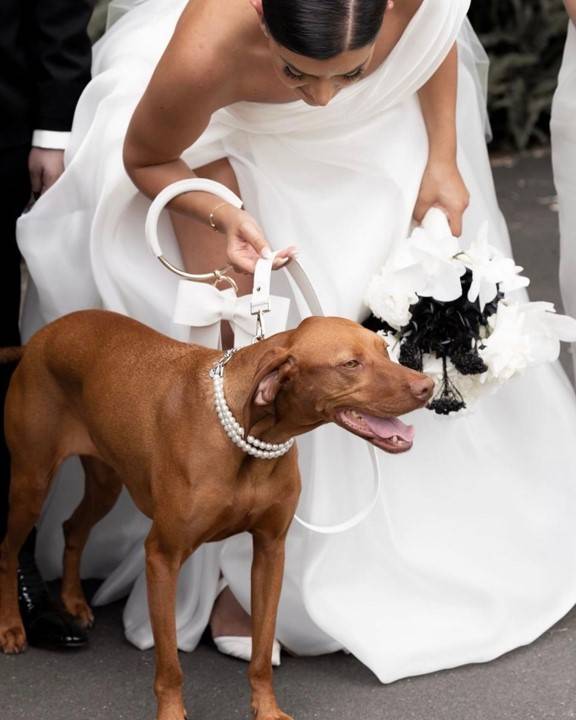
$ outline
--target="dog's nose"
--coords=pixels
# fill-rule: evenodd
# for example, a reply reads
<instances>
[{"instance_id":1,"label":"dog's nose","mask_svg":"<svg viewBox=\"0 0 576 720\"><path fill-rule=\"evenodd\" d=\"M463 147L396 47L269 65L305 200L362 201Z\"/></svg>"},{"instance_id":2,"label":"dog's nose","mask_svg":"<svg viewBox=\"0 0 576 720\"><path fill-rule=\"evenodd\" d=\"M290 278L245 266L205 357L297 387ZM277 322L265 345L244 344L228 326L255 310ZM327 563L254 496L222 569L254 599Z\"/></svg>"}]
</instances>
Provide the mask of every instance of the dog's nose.
<instances>
[{"instance_id":1,"label":"dog's nose","mask_svg":"<svg viewBox=\"0 0 576 720\"><path fill-rule=\"evenodd\" d=\"M409 387L414 397L421 402L426 402L432 395L434 387L434 383L432 379L427 376L424 376L415 380L411 381Z\"/></svg>"}]
</instances>

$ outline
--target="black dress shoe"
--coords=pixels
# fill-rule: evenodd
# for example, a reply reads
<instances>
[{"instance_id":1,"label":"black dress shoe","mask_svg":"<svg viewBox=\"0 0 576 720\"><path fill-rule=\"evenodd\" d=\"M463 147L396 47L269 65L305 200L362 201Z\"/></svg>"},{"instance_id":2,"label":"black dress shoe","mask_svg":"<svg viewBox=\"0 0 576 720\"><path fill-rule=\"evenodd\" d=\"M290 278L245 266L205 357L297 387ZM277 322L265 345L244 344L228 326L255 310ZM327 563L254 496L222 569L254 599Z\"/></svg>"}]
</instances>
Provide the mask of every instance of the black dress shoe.
<instances>
[{"instance_id":1,"label":"black dress shoe","mask_svg":"<svg viewBox=\"0 0 576 720\"><path fill-rule=\"evenodd\" d=\"M18 571L18 593L20 610L29 645L53 649L66 649L83 647L88 641L88 635L67 612L59 608L51 597L47 587L40 575L32 555L27 553L21 554Z\"/></svg>"}]
</instances>

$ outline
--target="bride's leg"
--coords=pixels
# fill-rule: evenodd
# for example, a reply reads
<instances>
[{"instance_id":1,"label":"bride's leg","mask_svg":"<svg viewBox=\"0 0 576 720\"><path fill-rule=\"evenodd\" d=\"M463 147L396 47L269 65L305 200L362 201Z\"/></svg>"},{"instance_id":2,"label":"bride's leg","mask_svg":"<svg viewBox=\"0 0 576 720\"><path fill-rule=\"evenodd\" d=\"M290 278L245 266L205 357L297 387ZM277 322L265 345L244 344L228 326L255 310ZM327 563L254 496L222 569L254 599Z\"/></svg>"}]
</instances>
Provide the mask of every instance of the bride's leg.
<instances>
[{"instance_id":1,"label":"bride's leg","mask_svg":"<svg viewBox=\"0 0 576 720\"><path fill-rule=\"evenodd\" d=\"M227 265L224 236L215 232L212 228L182 214L171 212L171 218L180 249L185 269L192 273L205 273ZM214 636L251 636L251 620L227 587L216 600L211 619L212 632ZM239 188L235 174L227 159L223 159L194 170L198 177L210 179L221 183L239 195ZM240 296L251 292L252 280L251 276L230 271L230 275L237 282ZM233 342L232 331L226 326L223 330L223 343L225 347L231 347ZM215 205L219 203L216 197Z\"/></svg>"}]
</instances>

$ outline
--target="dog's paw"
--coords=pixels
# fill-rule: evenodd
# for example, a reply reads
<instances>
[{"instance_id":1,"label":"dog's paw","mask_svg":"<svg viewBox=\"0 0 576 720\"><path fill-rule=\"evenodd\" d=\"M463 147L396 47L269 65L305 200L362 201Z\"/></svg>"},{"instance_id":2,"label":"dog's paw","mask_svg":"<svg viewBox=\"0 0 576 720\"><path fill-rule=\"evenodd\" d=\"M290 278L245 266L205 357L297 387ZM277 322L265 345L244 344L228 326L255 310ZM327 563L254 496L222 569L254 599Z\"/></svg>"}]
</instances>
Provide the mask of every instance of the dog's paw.
<instances>
[{"instance_id":1,"label":"dog's paw","mask_svg":"<svg viewBox=\"0 0 576 720\"><path fill-rule=\"evenodd\" d=\"M280 710L275 702L252 703L252 710L253 720L293 720L293 718Z\"/></svg>"},{"instance_id":2,"label":"dog's paw","mask_svg":"<svg viewBox=\"0 0 576 720\"><path fill-rule=\"evenodd\" d=\"M157 720L188 720L188 714L184 711L175 710L162 713L157 714Z\"/></svg>"},{"instance_id":3,"label":"dog's paw","mask_svg":"<svg viewBox=\"0 0 576 720\"><path fill-rule=\"evenodd\" d=\"M22 623L15 623L5 627L0 627L0 650L5 654L18 654L23 652L27 647L26 635Z\"/></svg>"},{"instance_id":4,"label":"dog's paw","mask_svg":"<svg viewBox=\"0 0 576 720\"><path fill-rule=\"evenodd\" d=\"M73 598L62 595L61 599L65 609L84 630L94 627L94 616L90 607L84 598Z\"/></svg>"},{"instance_id":5,"label":"dog's paw","mask_svg":"<svg viewBox=\"0 0 576 720\"><path fill-rule=\"evenodd\" d=\"M181 702L173 702L175 703L164 704L159 707L157 713L156 720L188 720L188 715Z\"/></svg>"}]
</instances>

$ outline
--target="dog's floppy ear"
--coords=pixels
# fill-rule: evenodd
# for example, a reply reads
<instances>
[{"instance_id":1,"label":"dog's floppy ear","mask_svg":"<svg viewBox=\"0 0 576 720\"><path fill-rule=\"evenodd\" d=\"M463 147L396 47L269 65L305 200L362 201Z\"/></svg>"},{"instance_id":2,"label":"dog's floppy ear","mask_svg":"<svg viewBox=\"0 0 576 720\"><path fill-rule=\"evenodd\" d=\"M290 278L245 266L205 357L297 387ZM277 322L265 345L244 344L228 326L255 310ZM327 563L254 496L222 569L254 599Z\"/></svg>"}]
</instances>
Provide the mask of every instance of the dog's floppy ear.
<instances>
[{"instance_id":1,"label":"dog's floppy ear","mask_svg":"<svg viewBox=\"0 0 576 720\"><path fill-rule=\"evenodd\" d=\"M252 424L252 412L254 407L265 407L273 404L281 387L292 378L296 370L296 360L286 348L274 347L269 350L261 359L258 365L250 391L243 410L243 425L248 431Z\"/></svg>"}]
</instances>

